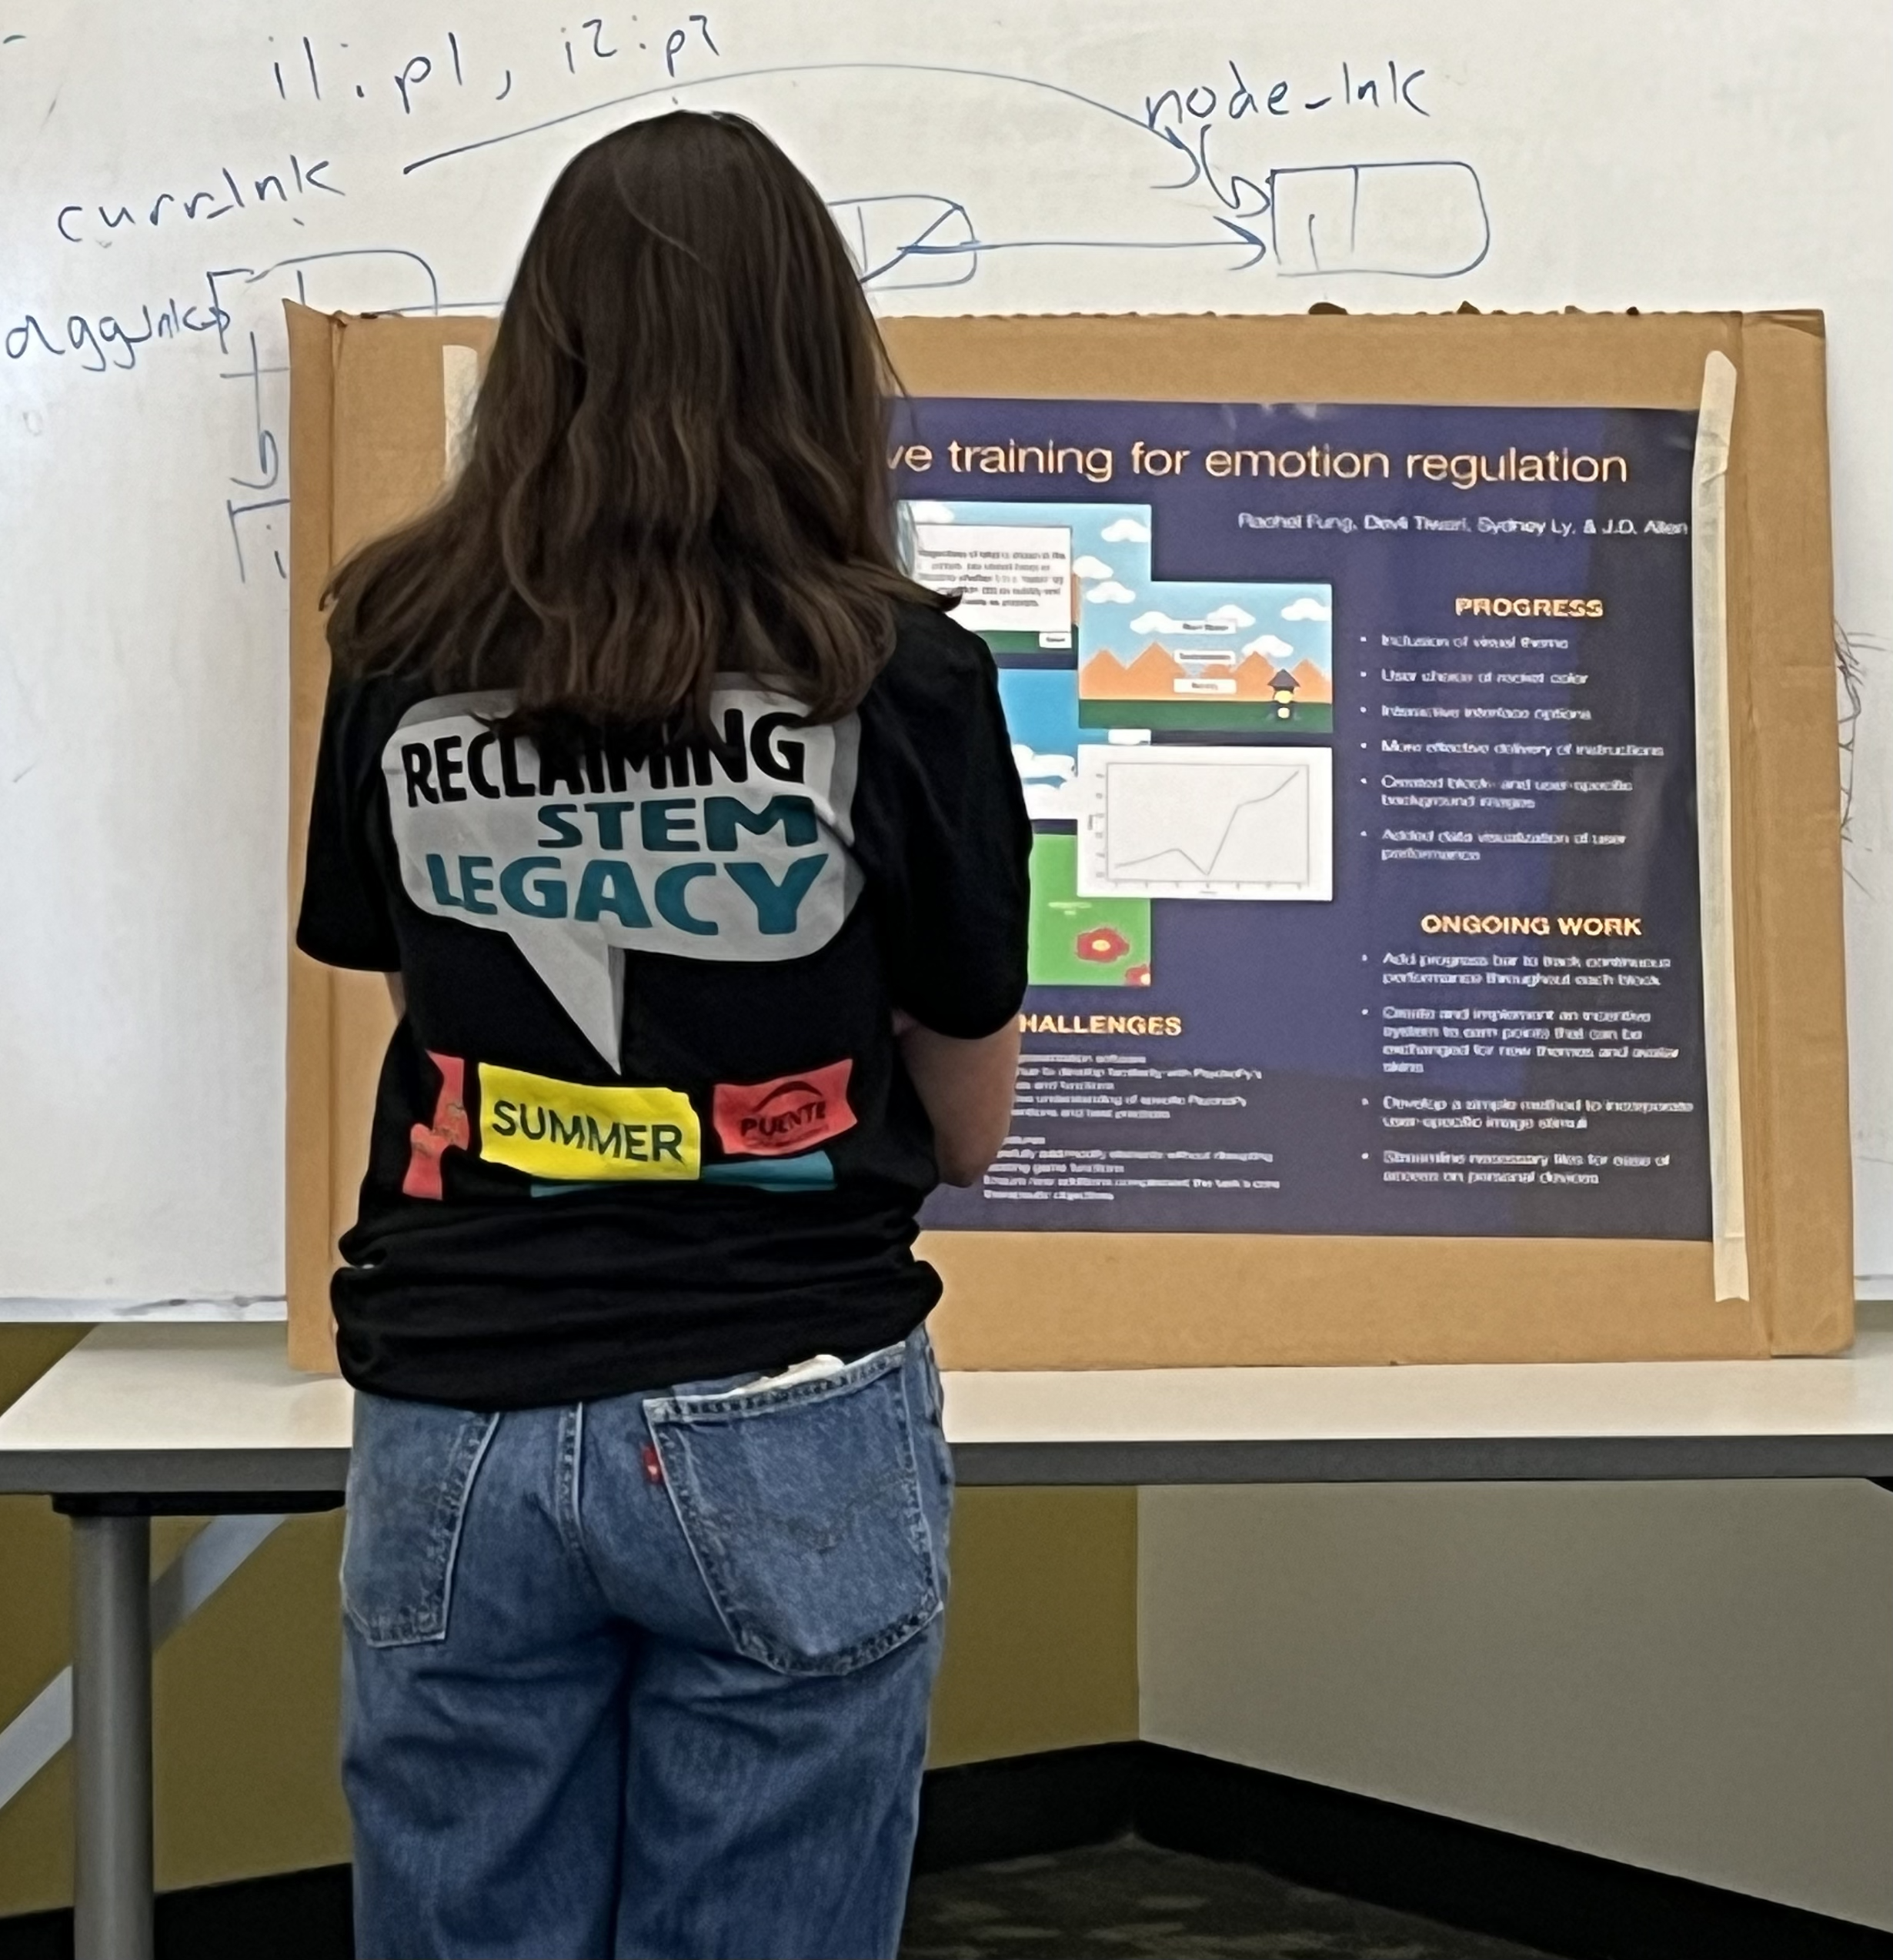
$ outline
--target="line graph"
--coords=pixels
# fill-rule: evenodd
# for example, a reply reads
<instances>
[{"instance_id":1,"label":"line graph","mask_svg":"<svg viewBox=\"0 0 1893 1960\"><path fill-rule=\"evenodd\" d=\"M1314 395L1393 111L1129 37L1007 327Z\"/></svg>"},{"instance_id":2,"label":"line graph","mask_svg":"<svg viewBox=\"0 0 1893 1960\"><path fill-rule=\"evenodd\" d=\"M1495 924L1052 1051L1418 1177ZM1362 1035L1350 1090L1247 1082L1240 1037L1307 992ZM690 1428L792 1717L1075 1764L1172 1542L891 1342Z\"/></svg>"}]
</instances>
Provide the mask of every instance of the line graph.
<instances>
[{"instance_id":1,"label":"line graph","mask_svg":"<svg viewBox=\"0 0 1893 1960\"><path fill-rule=\"evenodd\" d=\"M1134 754L1097 745L1080 752L1080 893L1192 899L1325 900L1332 893L1332 759L1327 748L1277 746L1256 748L1164 746Z\"/></svg>"},{"instance_id":2,"label":"line graph","mask_svg":"<svg viewBox=\"0 0 1893 1960\"><path fill-rule=\"evenodd\" d=\"M1134 852L1116 846L1113 833L1164 834L1171 828L1171 813L1160 803L1167 772L1158 768L1133 766L1112 772L1107 784L1107 864L1111 876L1196 876L1255 882L1306 883L1308 853L1307 779L1301 770L1224 766L1202 771L1191 787L1209 786L1214 793L1197 798L1198 810L1184 813L1186 837L1194 830L1207 836L1208 826L1187 822L1190 816L1222 817L1222 827L1199 860L1191 847L1203 848L1199 838ZM1210 786L1205 778L1231 779Z\"/></svg>"}]
</instances>

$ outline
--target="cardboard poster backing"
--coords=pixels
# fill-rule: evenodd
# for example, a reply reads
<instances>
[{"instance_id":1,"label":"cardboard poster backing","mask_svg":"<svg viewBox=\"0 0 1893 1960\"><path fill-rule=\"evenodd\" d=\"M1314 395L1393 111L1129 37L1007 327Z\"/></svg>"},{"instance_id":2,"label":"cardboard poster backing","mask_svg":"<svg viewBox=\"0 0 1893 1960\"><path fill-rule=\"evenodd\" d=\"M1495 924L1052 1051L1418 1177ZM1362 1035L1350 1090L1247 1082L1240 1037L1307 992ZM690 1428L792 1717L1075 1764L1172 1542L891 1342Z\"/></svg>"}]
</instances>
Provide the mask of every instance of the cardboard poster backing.
<instances>
[{"instance_id":1,"label":"cardboard poster backing","mask_svg":"<svg viewBox=\"0 0 1893 1960\"><path fill-rule=\"evenodd\" d=\"M1852 1340L1851 1216L1823 334L1818 314L1084 316L890 319L883 329L904 385L915 396L1696 408L1708 354L1720 350L1739 373L1729 479L1728 583L1738 1038L1751 1297L1717 1302L1708 1241L1086 1233L930 1233L920 1245L948 1286L932 1326L944 1365L994 1369L1751 1357L1838 1351ZM291 305L292 673L290 900L294 917L328 656L319 596L332 566L356 545L422 506L439 490L447 449L441 347L490 348L492 321L330 316ZM363 1171L375 1078L392 1018L380 980L323 968L290 953L287 1259L291 1360L305 1368L334 1366L326 1285Z\"/></svg>"}]
</instances>

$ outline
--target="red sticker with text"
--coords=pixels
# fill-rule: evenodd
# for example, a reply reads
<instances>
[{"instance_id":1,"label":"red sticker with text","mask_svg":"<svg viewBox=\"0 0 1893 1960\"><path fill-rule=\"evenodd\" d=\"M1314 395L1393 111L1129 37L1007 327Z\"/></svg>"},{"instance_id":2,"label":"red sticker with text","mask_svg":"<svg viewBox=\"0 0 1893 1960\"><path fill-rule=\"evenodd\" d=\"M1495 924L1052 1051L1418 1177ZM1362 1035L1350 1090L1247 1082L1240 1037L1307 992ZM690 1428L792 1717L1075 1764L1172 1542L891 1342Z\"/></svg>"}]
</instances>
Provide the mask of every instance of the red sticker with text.
<instances>
[{"instance_id":1,"label":"red sticker with text","mask_svg":"<svg viewBox=\"0 0 1893 1960\"><path fill-rule=\"evenodd\" d=\"M442 1158L447 1148L467 1149L470 1140L470 1130L465 1105L465 1061L462 1058L429 1053L429 1058L440 1072L442 1080L432 1127L412 1126L410 1160L402 1186L407 1196L440 1200L443 1196Z\"/></svg>"},{"instance_id":2,"label":"red sticker with text","mask_svg":"<svg viewBox=\"0 0 1893 1960\"><path fill-rule=\"evenodd\" d=\"M713 1093L713 1118L717 1137L726 1152L754 1156L783 1156L808 1149L853 1127L856 1120L846 1096L853 1061L844 1060L819 1069L754 1085L716 1084Z\"/></svg>"}]
</instances>

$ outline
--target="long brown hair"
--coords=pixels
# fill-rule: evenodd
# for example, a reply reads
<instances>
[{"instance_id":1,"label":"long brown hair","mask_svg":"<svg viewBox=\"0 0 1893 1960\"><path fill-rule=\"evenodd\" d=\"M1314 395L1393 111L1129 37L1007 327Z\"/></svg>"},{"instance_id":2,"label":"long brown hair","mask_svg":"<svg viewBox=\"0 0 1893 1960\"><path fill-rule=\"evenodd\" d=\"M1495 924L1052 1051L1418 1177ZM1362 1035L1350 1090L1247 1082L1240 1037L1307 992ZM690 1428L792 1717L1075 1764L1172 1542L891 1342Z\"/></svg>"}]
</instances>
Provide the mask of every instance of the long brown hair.
<instances>
[{"instance_id":1,"label":"long brown hair","mask_svg":"<svg viewBox=\"0 0 1893 1960\"><path fill-rule=\"evenodd\" d=\"M480 392L465 469L429 513L353 554L332 579L329 641L342 675L413 671L445 690L515 687L517 726L555 728L573 716L619 726L703 723L716 673L736 669L785 687L825 721L856 706L892 649L893 602L943 603L901 575L895 556L883 410L892 371L841 237L816 189L763 131L740 116L678 112L619 129L579 153L559 176L526 244Z\"/></svg>"}]
</instances>

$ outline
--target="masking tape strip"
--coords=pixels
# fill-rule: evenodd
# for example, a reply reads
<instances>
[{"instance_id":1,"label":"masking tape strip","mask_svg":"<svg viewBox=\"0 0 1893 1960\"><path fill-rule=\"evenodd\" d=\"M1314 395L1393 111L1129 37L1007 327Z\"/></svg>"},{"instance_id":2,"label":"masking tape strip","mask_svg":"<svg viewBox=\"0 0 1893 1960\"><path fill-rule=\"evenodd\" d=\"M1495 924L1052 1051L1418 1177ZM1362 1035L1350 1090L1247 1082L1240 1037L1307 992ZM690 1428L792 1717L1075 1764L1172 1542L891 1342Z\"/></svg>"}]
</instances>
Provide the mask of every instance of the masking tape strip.
<instances>
[{"instance_id":1,"label":"masking tape strip","mask_svg":"<svg viewBox=\"0 0 1893 1960\"><path fill-rule=\"evenodd\" d=\"M449 343L441 349L445 438L443 479L449 481L458 475L464 464L472 430L473 411L479 386L479 355L476 348Z\"/></svg>"},{"instance_id":2,"label":"masking tape strip","mask_svg":"<svg viewBox=\"0 0 1893 1960\"><path fill-rule=\"evenodd\" d=\"M151 1588L151 1637L154 1648L162 1643L209 1598L284 1521L282 1514L255 1514L214 1517L152 1582ZM69 1666L62 1670L0 1733L0 1808L4 1808L70 1740L72 1731L72 1675Z\"/></svg>"},{"instance_id":3,"label":"masking tape strip","mask_svg":"<svg viewBox=\"0 0 1893 1960\"><path fill-rule=\"evenodd\" d=\"M1749 1299L1737 1010L1726 570L1728 470L1738 371L1723 353L1712 351L1706 359L1692 473L1692 593L1697 793L1705 1049L1714 1287L1718 1301Z\"/></svg>"}]
</instances>

